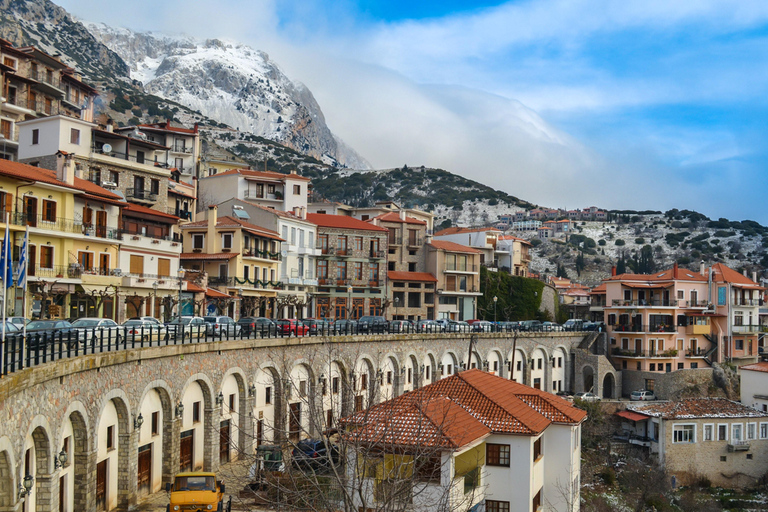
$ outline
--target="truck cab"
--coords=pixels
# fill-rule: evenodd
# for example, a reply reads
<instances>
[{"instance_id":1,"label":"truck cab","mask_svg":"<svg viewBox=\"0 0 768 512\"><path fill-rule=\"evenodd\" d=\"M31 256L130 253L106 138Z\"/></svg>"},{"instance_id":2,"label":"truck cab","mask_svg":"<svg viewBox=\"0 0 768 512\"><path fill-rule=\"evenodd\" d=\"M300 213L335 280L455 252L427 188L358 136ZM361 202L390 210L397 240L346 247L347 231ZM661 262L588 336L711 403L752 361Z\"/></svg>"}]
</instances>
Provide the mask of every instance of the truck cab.
<instances>
[{"instance_id":1,"label":"truck cab","mask_svg":"<svg viewBox=\"0 0 768 512\"><path fill-rule=\"evenodd\" d=\"M216 479L215 473L209 472L184 472L176 475L173 484L167 482L166 489L170 494L170 501L166 512L206 512L210 511L221 512L229 512L231 505L231 498L225 507L224 502L225 485Z\"/></svg>"}]
</instances>

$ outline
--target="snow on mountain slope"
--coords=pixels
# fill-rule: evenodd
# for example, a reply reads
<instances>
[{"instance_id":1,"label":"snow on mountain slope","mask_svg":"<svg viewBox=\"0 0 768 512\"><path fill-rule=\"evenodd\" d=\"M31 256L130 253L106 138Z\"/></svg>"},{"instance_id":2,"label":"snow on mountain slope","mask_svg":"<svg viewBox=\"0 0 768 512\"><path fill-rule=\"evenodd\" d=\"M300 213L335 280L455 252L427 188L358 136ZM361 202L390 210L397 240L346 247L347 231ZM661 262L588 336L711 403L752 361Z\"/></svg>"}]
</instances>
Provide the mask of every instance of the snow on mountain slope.
<instances>
[{"instance_id":1,"label":"snow on mountain slope","mask_svg":"<svg viewBox=\"0 0 768 512\"><path fill-rule=\"evenodd\" d=\"M97 38L126 61L131 68L131 77L142 82L147 92L180 103L209 117L243 131L274 140L334 165L360 169L370 169L368 162L336 137L327 126L322 112L311 92L302 84L291 81L265 53L240 44L216 40L196 41L189 38L177 38L150 33L141 34L125 29L114 29L103 24L89 23L88 28Z\"/></svg>"}]
</instances>

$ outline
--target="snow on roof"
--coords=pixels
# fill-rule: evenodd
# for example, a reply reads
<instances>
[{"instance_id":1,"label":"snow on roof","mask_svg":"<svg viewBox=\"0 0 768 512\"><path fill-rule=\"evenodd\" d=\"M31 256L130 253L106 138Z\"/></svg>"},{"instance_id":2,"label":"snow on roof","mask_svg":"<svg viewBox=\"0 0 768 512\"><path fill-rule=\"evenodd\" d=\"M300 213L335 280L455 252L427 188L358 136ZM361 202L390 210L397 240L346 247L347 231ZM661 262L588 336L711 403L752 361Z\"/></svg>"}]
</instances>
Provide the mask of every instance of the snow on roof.
<instances>
[{"instance_id":1,"label":"snow on roof","mask_svg":"<svg viewBox=\"0 0 768 512\"><path fill-rule=\"evenodd\" d=\"M629 405L626 409L643 414L663 419L686 419L709 418L747 418L768 417L768 413L762 412L737 402L722 398L692 398L675 401Z\"/></svg>"}]
</instances>

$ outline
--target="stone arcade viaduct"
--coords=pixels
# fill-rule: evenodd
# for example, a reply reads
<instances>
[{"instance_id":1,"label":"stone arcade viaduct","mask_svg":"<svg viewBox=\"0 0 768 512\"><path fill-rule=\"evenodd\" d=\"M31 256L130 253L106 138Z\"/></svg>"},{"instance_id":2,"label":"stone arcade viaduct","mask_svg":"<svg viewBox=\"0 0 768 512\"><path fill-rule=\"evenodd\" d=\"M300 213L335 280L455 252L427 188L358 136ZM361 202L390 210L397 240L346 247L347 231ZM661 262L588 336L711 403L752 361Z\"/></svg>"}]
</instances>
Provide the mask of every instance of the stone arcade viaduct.
<instances>
[{"instance_id":1,"label":"stone arcade viaduct","mask_svg":"<svg viewBox=\"0 0 768 512\"><path fill-rule=\"evenodd\" d=\"M179 469L217 470L222 463L253 452L255 444L315 435L349 412L421 386L466 367L477 367L548 391L593 389L604 396L619 397L617 373L605 358L580 348L595 340L595 334L560 332L552 333L520 333L516 339L511 333L453 334L417 334L263 339L217 342L130 349L65 359L16 372L0 379L0 512L87 512L131 508L142 495L159 491Z\"/></svg>"}]
</instances>

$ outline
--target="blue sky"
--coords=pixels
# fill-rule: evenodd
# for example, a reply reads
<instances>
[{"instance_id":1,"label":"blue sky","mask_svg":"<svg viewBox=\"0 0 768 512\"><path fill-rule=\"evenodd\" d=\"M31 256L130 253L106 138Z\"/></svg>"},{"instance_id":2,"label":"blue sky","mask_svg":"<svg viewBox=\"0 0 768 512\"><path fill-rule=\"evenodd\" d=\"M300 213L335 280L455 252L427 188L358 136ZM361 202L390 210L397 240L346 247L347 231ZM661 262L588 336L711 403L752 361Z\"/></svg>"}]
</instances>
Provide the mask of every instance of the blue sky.
<instances>
[{"instance_id":1,"label":"blue sky","mask_svg":"<svg viewBox=\"0 0 768 512\"><path fill-rule=\"evenodd\" d=\"M520 197L547 206L651 209L691 208L714 218L753 219L768 225L768 214L762 205L767 190L768 138L768 1L680 0L535 0L504 2L319 1L167 0L160 5L144 0L115 4L92 0L63 0L58 3L80 18L141 30L184 33L202 38L217 37L243 42L268 52L292 79L308 84L324 111L330 128L378 168L416 164L439 167L482 181Z\"/></svg>"}]
</instances>

